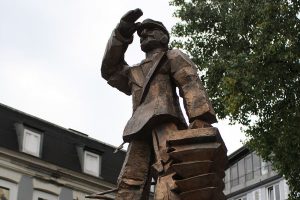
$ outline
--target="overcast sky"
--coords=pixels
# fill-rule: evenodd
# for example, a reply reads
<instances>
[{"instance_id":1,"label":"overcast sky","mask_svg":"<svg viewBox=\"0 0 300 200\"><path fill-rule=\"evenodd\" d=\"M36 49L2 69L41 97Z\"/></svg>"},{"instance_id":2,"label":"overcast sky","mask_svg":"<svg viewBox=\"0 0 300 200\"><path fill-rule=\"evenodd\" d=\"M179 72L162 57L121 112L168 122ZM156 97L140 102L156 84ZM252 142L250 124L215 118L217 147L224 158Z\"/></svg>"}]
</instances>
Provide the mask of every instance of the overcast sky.
<instances>
[{"instance_id":1,"label":"overcast sky","mask_svg":"<svg viewBox=\"0 0 300 200\"><path fill-rule=\"evenodd\" d=\"M100 65L107 41L113 29L123 14L132 9L141 8L144 13L140 20L151 18L163 22L170 31L177 20L171 16L175 8L170 7L167 0L111 0L107 1L95 0L0 0L0 103L4 104L56 124L66 128L76 129L98 140L117 146L122 142L122 131L132 112L131 98L110 87L100 76ZM230 153L242 146L241 142L244 138L238 126L228 126L226 121L221 121L217 125ZM127 51L126 58L129 64L138 63L145 56L140 50L137 35L135 41Z\"/></svg>"}]
</instances>

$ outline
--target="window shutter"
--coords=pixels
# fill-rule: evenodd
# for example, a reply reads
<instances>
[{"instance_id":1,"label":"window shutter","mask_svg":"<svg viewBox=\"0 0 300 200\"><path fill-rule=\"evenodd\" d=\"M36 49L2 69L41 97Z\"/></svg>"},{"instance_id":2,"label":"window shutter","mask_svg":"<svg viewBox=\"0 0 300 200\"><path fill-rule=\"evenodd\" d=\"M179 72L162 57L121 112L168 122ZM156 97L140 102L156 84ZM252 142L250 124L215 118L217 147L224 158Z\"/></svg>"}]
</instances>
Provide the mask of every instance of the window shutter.
<instances>
[{"instance_id":1,"label":"window shutter","mask_svg":"<svg viewBox=\"0 0 300 200\"><path fill-rule=\"evenodd\" d=\"M84 172L98 177L100 174L100 170L101 156L97 154L87 151L85 151L84 154Z\"/></svg>"},{"instance_id":2,"label":"window shutter","mask_svg":"<svg viewBox=\"0 0 300 200\"><path fill-rule=\"evenodd\" d=\"M34 132L30 130L24 129L23 144L23 149L22 151L29 154L39 157L40 155L41 138L41 134L37 133Z\"/></svg>"},{"instance_id":3,"label":"window shutter","mask_svg":"<svg viewBox=\"0 0 300 200\"><path fill-rule=\"evenodd\" d=\"M261 192L259 188L257 191L256 189L253 193L253 199L256 200L261 200Z\"/></svg>"}]
</instances>

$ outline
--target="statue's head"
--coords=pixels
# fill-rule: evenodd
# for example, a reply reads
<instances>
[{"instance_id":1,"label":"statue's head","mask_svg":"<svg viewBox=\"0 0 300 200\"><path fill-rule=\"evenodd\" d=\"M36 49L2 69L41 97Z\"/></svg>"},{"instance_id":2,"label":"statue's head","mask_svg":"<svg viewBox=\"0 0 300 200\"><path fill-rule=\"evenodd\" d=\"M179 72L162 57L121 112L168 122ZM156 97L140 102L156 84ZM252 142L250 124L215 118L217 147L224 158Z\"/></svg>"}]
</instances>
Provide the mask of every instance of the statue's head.
<instances>
[{"instance_id":1,"label":"statue's head","mask_svg":"<svg viewBox=\"0 0 300 200\"><path fill-rule=\"evenodd\" d=\"M169 38L169 33L165 26L161 23L161 22L150 19L145 19L140 25L138 28L137 32L140 38L140 42L142 51L147 52L149 52L157 48L168 48Z\"/></svg>"}]
</instances>

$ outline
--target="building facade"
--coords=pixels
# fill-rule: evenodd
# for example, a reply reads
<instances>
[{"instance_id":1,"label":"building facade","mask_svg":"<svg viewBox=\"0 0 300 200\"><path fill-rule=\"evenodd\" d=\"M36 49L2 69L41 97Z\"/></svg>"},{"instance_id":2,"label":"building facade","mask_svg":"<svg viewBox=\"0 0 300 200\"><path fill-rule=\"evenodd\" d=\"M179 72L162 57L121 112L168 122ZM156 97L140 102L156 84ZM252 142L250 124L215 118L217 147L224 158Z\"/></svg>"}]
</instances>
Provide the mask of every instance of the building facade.
<instances>
[{"instance_id":1,"label":"building facade","mask_svg":"<svg viewBox=\"0 0 300 200\"><path fill-rule=\"evenodd\" d=\"M288 199L289 190L286 182L283 177L277 174L272 168L271 164L268 162L266 162L262 159L254 152L249 151L246 147L242 147L233 153L229 157L229 166L225 173L225 188L224 192L228 200L284 200Z\"/></svg>"},{"instance_id":2,"label":"building facade","mask_svg":"<svg viewBox=\"0 0 300 200\"><path fill-rule=\"evenodd\" d=\"M0 105L0 200L84 200L86 195L115 188L118 175L122 166L126 153L123 151L114 154L115 147L93 139L82 133L71 129L67 129L1 104Z\"/></svg>"}]
</instances>

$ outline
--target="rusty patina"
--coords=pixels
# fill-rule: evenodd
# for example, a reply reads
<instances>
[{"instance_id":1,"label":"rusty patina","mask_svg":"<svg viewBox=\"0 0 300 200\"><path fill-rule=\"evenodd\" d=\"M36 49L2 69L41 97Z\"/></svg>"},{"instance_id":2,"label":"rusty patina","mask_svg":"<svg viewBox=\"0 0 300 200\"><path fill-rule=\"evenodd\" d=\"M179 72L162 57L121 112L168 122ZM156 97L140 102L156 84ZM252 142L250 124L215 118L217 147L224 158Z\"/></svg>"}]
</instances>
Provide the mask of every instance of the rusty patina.
<instances>
[{"instance_id":1,"label":"rusty patina","mask_svg":"<svg viewBox=\"0 0 300 200\"><path fill-rule=\"evenodd\" d=\"M132 95L133 112L124 129L123 140L129 144L125 161L118 180L115 200L133 200L148 199L151 184L151 180L155 180L156 187L154 195L154 200L200 200L217 200L224 199L223 188L224 169L227 161L225 145L217 129L210 125L217 122L214 110L197 72L197 68L187 55L177 49L169 49L168 45L170 37L167 29L161 22L146 18L143 22L136 22L143 14L139 8L130 11L123 16L109 39L103 58L101 69L102 76L109 85L128 95ZM136 65L130 67L124 59L125 52L133 40L133 36L136 31L140 37L141 49L146 53L146 58ZM186 124L179 102L180 95L182 97L186 114L188 118L189 126ZM104 198L103 193L98 195L98 199ZM179 95L175 92L178 87Z\"/></svg>"}]
</instances>

